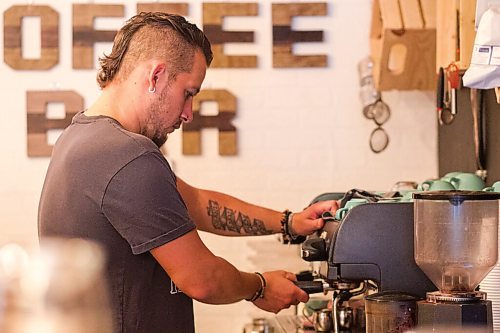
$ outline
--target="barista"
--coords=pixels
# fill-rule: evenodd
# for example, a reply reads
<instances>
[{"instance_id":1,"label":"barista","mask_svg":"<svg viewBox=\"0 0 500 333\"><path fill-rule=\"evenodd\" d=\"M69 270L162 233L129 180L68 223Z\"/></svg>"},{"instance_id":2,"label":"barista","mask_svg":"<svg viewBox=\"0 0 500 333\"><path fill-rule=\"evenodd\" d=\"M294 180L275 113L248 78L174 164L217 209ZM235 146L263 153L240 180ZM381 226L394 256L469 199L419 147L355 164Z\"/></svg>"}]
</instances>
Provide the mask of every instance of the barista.
<instances>
[{"instance_id":1,"label":"barista","mask_svg":"<svg viewBox=\"0 0 500 333\"><path fill-rule=\"evenodd\" d=\"M321 213L334 210L338 207L333 200L317 203L298 213L281 212L250 204L225 194L196 188L176 177L159 149L166 141L168 134L193 119L192 106L193 98L199 91L212 57L209 41L199 29L180 16L161 13L142 13L131 18L117 34L111 53L101 59L98 80L102 93L90 108L78 113L55 145L42 192L39 207L39 232L41 238L57 236L91 239L102 244L108 255L107 273L115 328L115 332L194 332L192 299L211 304L224 304L247 300L264 310L274 312L308 300L308 295L293 284L296 275L285 271L250 273L240 271L224 259L213 254L199 238L199 230L227 236L253 236L280 233L287 239L309 234L322 227Z\"/></svg>"}]
</instances>

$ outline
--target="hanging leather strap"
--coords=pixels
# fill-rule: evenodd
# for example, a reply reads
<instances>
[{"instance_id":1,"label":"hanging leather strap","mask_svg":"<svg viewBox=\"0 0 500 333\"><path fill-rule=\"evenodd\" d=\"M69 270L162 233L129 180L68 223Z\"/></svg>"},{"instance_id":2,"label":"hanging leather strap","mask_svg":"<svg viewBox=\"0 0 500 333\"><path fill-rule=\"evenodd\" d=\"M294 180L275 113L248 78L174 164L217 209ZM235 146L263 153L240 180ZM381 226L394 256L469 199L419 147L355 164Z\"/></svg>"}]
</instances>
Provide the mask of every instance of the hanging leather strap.
<instances>
[{"instance_id":1,"label":"hanging leather strap","mask_svg":"<svg viewBox=\"0 0 500 333\"><path fill-rule=\"evenodd\" d=\"M477 172L481 173L481 176L486 177L486 149L487 145L486 138L486 122L484 108L484 98L482 90L471 88L470 93L471 106L473 121L473 133L474 143L475 157Z\"/></svg>"}]
</instances>

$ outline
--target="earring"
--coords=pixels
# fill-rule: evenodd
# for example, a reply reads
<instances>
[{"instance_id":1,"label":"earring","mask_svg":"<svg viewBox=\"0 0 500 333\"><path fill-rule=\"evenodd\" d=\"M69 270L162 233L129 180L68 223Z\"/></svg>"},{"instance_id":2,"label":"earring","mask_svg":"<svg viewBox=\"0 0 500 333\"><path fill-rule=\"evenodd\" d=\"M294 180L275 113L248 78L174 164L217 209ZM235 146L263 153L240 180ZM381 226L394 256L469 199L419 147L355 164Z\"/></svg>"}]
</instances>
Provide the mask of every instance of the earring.
<instances>
[{"instance_id":1,"label":"earring","mask_svg":"<svg viewBox=\"0 0 500 333\"><path fill-rule=\"evenodd\" d=\"M155 93L156 89L155 85L154 87L151 88L151 86L148 90L148 92L151 93Z\"/></svg>"}]
</instances>

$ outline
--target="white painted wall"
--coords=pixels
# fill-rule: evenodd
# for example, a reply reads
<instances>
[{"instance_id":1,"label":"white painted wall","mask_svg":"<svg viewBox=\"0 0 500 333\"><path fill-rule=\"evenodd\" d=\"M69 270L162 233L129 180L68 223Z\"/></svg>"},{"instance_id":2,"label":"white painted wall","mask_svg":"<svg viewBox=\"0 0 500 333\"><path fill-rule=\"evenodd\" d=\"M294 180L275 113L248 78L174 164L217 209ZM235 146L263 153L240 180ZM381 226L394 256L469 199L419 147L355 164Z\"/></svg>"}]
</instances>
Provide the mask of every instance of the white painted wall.
<instances>
[{"instance_id":1,"label":"white painted wall","mask_svg":"<svg viewBox=\"0 0 500 333\"><path fill-rule=\"evenodd\" d=\"M258 55L259 68L253 69L209 69L204 88L227 89L238 98L236 124L238 131L238 155L233 157L218 156L216 131L207 130L203 135L203 155L196 157L182 156L180 132L172 135L167 143L168 157L178 175L194 185L230 193L244 200L279 209L301 209L318 194L331 191L344 191L354 187L372 190L388 190L398 180L420 181L437 175L437 129L433 92L386 92L383 96L392 109L392 117L384 126L390 137L389 147L378 155L369 150L368 137L376 125L362 116L359 97L357 62L370 53L368 37L371 14L371 0L328 0L328 16L295 19L294 30L324 30L324 42L298 45L296 50L305 54L327 54L328 68L272 69L272 35L271 2L259 0L259 16L228 18L225 29L255 31L256 43L248 45L229 45L226 53ZM26 151L26 90L72 89L84 96L87 107L99 93L95 80L95 70L71 70L71 2L64 0L29 1L3 0L0 4L1 13L14 4L48 4L60 13L60 63L49 71L14 71L3 62L3 51L0 57L0 97L3 105L0 114L1 163L0 170L0 242L18 239L36 240L36 217L38 200L49 158L28 158ZM255 239L228 239L211 235L202 235L208 246L217 254L227 259L240 269L249 271L283 269L297 271L307 266L299 259L296 247L284 247L272 236ZM242 302L234 305L220 306L195 305L198 332L241 332L244 324L250 322L252 317L266 315L249 303ZM188 19L201 25L201 0L191 0ZM95 23L99 29L120 28L123 19L100 19ZM91 1L93 3L125 3L127 17L135 14L136 1L126 0ZM96 56L110 49L110 44L99 44ZM36 42L25 40L28 48ZM3 50L3 28L0 41Z\"/></svg>"}]
</instances>

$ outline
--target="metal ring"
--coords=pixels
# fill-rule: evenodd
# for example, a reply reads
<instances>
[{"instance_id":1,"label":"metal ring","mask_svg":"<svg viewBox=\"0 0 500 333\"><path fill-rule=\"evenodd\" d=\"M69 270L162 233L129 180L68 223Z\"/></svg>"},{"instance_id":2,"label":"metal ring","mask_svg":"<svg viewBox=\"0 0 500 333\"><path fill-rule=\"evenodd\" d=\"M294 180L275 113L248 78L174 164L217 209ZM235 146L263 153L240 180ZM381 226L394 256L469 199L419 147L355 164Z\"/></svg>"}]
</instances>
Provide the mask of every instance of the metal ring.
<instances>
[{"instance_id":1,"label":"metal ring","mask_svg":"<svg viewBox=\"0 0 500 333\"><path fill-rule=\"evenodd\" d=\"M389 143L389 138L387 132L381 127L379 126L374 129L370 135L369 143L370 147L371 150L375 153L379 153L386 149Z\"/></svg>"},{"instance_id":2,"label":"metal ring","mask_svg":"<svg viewBox=\"0 0 500 333\"><path fill-rule=\"evenodd\" d=\"M391 112L389 106L384 102L380 99L374 105L372 110L371 111L373 115L373 118L376 124L380 126L384 124L390 118Z\"/></svg>"},{"instance_id":3,"label":"metal ring","mask_svg":"<svg viewBox=\"0 0 500 333\"><path fill-rule=\"evenodd\" d=\"M374 117L374 113L373 111L375 103L367 105L363 109L363 115L368 119L373 119Z\"/></svg>"}]
</instances>

